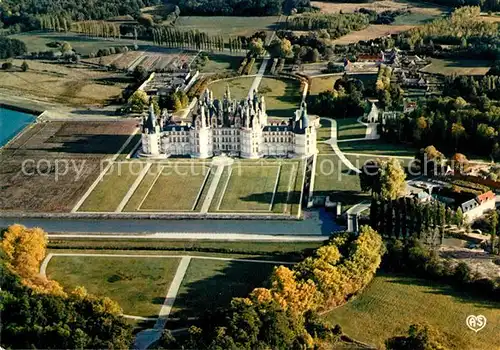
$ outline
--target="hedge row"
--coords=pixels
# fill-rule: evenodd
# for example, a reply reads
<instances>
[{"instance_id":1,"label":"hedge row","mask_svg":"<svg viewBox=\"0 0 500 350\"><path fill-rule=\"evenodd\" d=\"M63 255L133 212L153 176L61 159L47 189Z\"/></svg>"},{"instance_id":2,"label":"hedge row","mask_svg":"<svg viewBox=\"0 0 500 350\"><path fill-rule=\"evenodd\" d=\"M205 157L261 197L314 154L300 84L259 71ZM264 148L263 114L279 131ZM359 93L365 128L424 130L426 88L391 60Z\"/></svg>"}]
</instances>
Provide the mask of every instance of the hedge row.
<instances>
[{"instance_id":1,"label":"hedge row","mask_svg":"<svg viewBox=\"0 0 500 350\"><path fill-rule=\"evenodd\" d=\"M485 193L491 190L488 186L482 184L471 182L472 181L460 180L456 179L451 182L451 184L461 187L463 187L481 191Z\"/></svg>"}]
</instances>

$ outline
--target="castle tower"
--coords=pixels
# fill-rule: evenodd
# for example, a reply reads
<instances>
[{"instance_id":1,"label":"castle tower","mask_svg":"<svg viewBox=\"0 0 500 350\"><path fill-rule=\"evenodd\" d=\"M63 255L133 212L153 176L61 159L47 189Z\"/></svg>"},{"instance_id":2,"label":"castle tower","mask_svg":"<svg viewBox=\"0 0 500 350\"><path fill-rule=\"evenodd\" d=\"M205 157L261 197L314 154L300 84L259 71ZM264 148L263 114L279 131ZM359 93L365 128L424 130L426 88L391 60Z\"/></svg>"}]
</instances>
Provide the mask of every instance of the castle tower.
<instances>
[{"instance_id":1,"label":"castle tower","mask_svg":"<svg viewBox=\"0 0 500 350\"><path fill-rule=\"evenodd\" d=\"M294 145L294 153L298 156L304 157L312 155L317 153L316 138L316 128L310 125L309 121L309 117L307 113L307 104L304 102L302 102L300 108L296 113L293 128L295 142Z\"/></svg>"},{"instance_id":2,"label":"castle tower","mask_svg":"<svg viewBox=\"0 0 500 350\"><path fill-rule=\"evenodd\" d=\"M142 151L141 153L147 156L160 156L160 126L158 125L154 110L153 104L151 102L149 109L148 116L143 119L142 133L141 137L142 145Z\"/></svg>"}]
</instances>

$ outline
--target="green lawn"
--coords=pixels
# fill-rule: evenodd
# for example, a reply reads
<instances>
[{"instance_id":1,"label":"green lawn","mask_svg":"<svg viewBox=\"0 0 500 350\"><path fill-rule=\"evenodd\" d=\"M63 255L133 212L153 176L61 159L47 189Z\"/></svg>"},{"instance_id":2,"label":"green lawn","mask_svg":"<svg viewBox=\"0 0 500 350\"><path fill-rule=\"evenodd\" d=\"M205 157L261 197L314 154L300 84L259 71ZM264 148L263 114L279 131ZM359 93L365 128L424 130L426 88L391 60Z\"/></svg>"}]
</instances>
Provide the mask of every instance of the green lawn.
<instances>
[{"instance_id":1,"label":"green lawn","mask_svg":"<svg viewBox=\"0 0 500 350\"><path fill-rule=\"evenodd\" d=\"M339 157L333 154L331 155L319 155L317 158L314 188L314 194L321 196L331 195L331 199L335 201L340 201L344 205L350 205L358 203L368 198L368 194L361 192L360 182L358 174L348 170L348 169L339 158Z\"/></svg>"},{"instance_id":2,"label":"green lawn","mask_svg":"<svg viewBox=\"0 0 500 350\"><path fill-rule=\"evenodd\" d=\"M179 315L190 316L198 316L206 310L214 310L218 307L226 307L229 303L232 297L244 297L255 288L264 286L273 270L274 266L273 264L228 261L220 261L196 259L192 259L189 266L178 293L173 309L174 317Z\"/></svg>"},{"instance_id":3,"label":"green lawn","mask_svg":"<svg viewBox=\"0 0 500 350\"><path fill-rule=\"evenodd\" d=\"M450 75L485 75L491 67L492 62L487 60L456 59L431 59L431 64L422 69L423 73L424 72L435 74Z\"/></svg>"},{"instance_id":4,"label":"green lawn","mask_svg":"<svg viewBox=\"0 0 500 350\"><path fill-rule=\"evenodd\" d=\"M279 169L279 165L245 166L233 165L230 177L219 208L220 211L242 211L246 212L257 211L270 211ZM219 186L225 186L225 183L219 183Z\"/></svg>"},{"instance_id":5,"label":"green lawn","mask_svg":"<svg viewBox=\"0 0 500 350\"><path fill-rule=\"evenodd\" d=\"M312 81L310 88L309 86L309 91L310 95L318 95L319 93L324 91L333 90L334 82L342 77L341 75L336 75L334 76L321 77L313 78Z\"/></svg>"},{"instance_id":6,"label":"green lawn","mask_svg":"<svg viewBox=\"0 0 500 350\"><path fill-rule=\"evenodd\" d=\"M180 16L175 23L175 28L182 30L199 30L200 32L204 32L210 35L222 35L225 37L250 36L260 31L272 32L275 29L280 16L256 17L214 16Z\"/></svg>"},{"instance_id":7,"label":"green lawn","mask_svg":"<svg viewBox=\"0 0 500 350\"><path fill-rule=\"evenodd\" d=\"M219 53L209 53L209 60L200 70L201 73L215 73L213 72L220 73L226 71L234 71L238 69L243 59L243 56L223 54Z\"/></svg>"},{"instance_id":8,"label":"green lawn","mask_svg":"<svg viewBox=\"0 0 500 350\"><path fill-rule=\"evenodd\" d=\"M210 168L206 166L201 166L196 164L188 165L163 165L160 171L139 207L140 211L191 211L196 206L198 197Z\"/></svg>"},{"instance_id":9,"label":"green lawn","mask_svg":"<svg viewBox=\"0 0 500 350\"><path fill-rule=\"evenodd\" d=\"M362 141L342 142L338 144L342 152L353 153L360 153L377 155L394 156L396 157L401 156L408 156L413 157L417 150L409 146L401 144L396 144L388 143L382 140L371 140L369 141Z\"/></svg>"},{"instance_id":10,"label":"green lawn","mask_svg":"<svg viewBox=\"0 0 500 350\"><path fill-rule=\"evenodd\" d=\"M357 121L357 118L348 118L344 119L336 119L337 125L337 136L338 140L352 139L357 138L364 138L366 135L366 126L365 126Z\"/></svg>"},{"instance_id":11,"label":"green lawn","mask_svg":"<svg viewBox=\"0 0 500 350\"><path fill-rule=\"evenodd\" d=\"M500 303L487 302L464 293L447 285L415 278L393 275L384 275L380 274L373 281L361 294L345 305L326 314L325 318L333 324L340 324L344 332L355 339L382 347L385 339L397 335L403 335L412 323L420 323L425 322L438 329L449 339L449 348L458 349L500 349L500 338L497 333L500 326ZM465 322L467 315L481 315L487 317L487 324L484 329L476 333L467 328Z\"/></svg>"},{"instance_id":12,"label":"green lawn","mask_svg":"<svg viewBox=\"0 0 500 350\"><path fill-rule=\"evenodd\" d=\"M126 314L145 317L157 317L160 309L177 268L180 259L174 258L160 258L84 257L54 256L48 265L47 274L49 278L57 280L65 288L70 290L77 286L84 286L88 292L99 296L108 297L118 302Z\"/></svg>"},{"instance_id":13,"label":"green lawn","mask_svg":"<svg viewBox=\"0 0 500 350\"><path fill-rule=\"evenodd\" d=\"M264 95L267 109L267 114L272 117L292 117L295 111L300 107L301 97L300 84L298 81L291 79L280 79L264 77L261 82L258 89L259 93Z\"/></svg>"},{"instance_id":14,"label":"green lawn","mask_svg":"<svg viewBox=\"0 0 500 350\"><path fill-rule=\"evenodd\" d=\"M134 163L116 162L111 167L84 202L79 211L109 212L116 210L120 203L139 174L144 164Z\"/></svg>"},{"instance_id":15,"label":"green lawn","mask_svg":"<svg viewBox=\"0 0 500 350\"><path fill-rule=\"evenodd\" d=\"M412 12L413 13L406 14L401 16L397 16L392 24L393 25L418 25L427 23L431 22L440 16L436 14Z\"/></svg>"},{"instance_id":16,"label":"green lawn","mask_svg":"<svg viewBox=\"0 0 500 350\"><path fill-rule=\"evenodd\" d=\"M247 98L249 91L255 77L240 77L231 79L218 81L208 85L208 88L213 91L214 98L222 99L226 91L226 88L229 87L231 93L231 97L238 100Z\"/></svg>"},{"instance_id":17,"label":"green lawn","mask_svg":"<svg viewBox=\"0 0 500 350\"><path fill-rule=\"evenodd\" d=\"M331 138L331 127L332 123L330 119L326 118L322 118L321 117L320 122L321 127L317 130L317 141L325 141Z\"/></svg>"}]
</instances>

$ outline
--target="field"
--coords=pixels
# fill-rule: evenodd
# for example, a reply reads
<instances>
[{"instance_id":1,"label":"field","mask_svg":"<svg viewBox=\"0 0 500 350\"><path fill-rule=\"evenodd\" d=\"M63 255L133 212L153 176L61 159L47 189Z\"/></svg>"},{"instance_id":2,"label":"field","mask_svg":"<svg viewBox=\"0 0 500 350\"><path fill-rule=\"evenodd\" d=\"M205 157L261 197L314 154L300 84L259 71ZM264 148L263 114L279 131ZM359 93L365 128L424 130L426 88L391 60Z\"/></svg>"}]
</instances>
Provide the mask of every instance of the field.
<instances>
[{"instance_id":1,"label":"field","mask_svg":"<svg viewBox=\"0 0 500 350\"><path fill-rule=\"evenodd\" d=\"M122 73L110 72L88 67L84 65L70 65L43 63L38 61L28 60L29 70L23 73L20 69L23 60L12 60L16 68L10 71L0 71L1 89L17 95L32 96L36 99L48 100L69 105L81 106L98 105L103 105L118 97L131 79Z\"/></svg>"},{"instance_id":2,"label":"field","mask_svg":"<svg viewBox=\"0 0 500 350\"><path fill-rule=\"evenodd\" d=\"M211 73L218 72L216 73L228 72L232 72L238 69L242 60L243 60L243 56L221 53L208 53L209 60L203 67L199 68L200 73Z\"/></svg>"},{"instance_id":3,"label":"field","mask_svg":"<svg viewBox=\"0 0 500 350\"><path fill-rule=\"evenodd\" d=\"M262 31L270 32L275 29L279 20L279 16L259 17L244 17L222 16L181 16L176 20L175 28L182 30L197 30L208 33L210 35L222 35L226 37L251 36L257 32Z\"/></svg>"},{"instance_id":4,"label":"field","mask_svg":"<svg viewBox=\"0 0 500 350\"><path fill-rule=\"evenodd\" d=\"M232 297L244 297L256 287L263 287L267 281L274 268L273 264L254 263L231 261L216 261L212 260L192 259L178 293L173 309L174 316L199 316L205 310L215 310L219 307L227 306Z\"/></svg>"},{"instance_id":5,"label":"field","mask_svg":"<svg viewBox=\"0 0 500 350\"><path fill-rule=\"evenodd\" d=\"M208 85L208 87L213 93L215 98L222 99L226 91L228 85L230 90L232 99L246 99L249 93L249 91L255 77L240 77L231 79L217 81Z\"/></svg>"},{"instance_id":6,"label":"field","mask_svg":"<svg viewBox=\"0 0 500 350\"><path fill-rule=\"evenodd\" d=\"M431 59L431 64L420 70L423 72L435 74L450 75L485 75L491 67L492 63L493 62L485 60L451 59Z\"/></svg>"},{"instance_id":7,"label":"field","mask_svg":"<svg viewBox=\"0 0 500 350\"><path fill-rule=\"evenodd\" d=\"M383 1L365 2L354 2L336 3L317 1L312 1L311 5L321 8L322 12L333 13L338 13L342 10L343 13L354 12L358 11L360 8L364 8L381 12L389 10L410 10L412 13L426 15L436 17L440 16L448 11L446 7L432 4L417 2L419 1L401 1L381 0Z\"/></svg>"},{"instance_id":8,"label":"field","mask_svg":"<svg viewBox=\"0 0 500 350\"><path fill-rule=\"evenodd\" d=\"M317 95L322 92L329 90L333 90L334 84L336 80L342 78L342 73L337 75L333 75L320 77L316 77L312 78L312 83L310 87L309 86L309 91L311 95ZM370 84L374 84L376 80L376 74L348 74L349 77L361 80L365 85L366 88Z\"/></svg>"},{"instance_id":9,"label":"field","mask_svg":"<svg viewBox=\"0 0 500 350\"><path fill-rule=\"evenodd\" d=\"M389 35L396 34L409 30L415 27L415 25L376 25L372 24L366 28L359 31L352 32L346 35L331 41L333 44L348 45L346 44L356 43L362 40L370 40Z\"/></svg>"},{"instance_id":10,"label":"field","mask_svg":"<svg viewBox=\"0 0 500 350\"><path fill-rule=\"evenodd\" d=\"M340 324L344 332L355 339L382 347L385 340L390 337L405 334L411 324L425 322L442 331L449 341L447 348L460 349L495 349L500 348L500 339L497 335L500 324L500 304L481 300L451 287L450 286L415 278L392 275L385 275L379 274L361 294L345 305L326 314L325 318L333 324ZM468 329L465 323L467 315L481 315L487 317L487 324L485 328L477 333Z\"/></svg>"},{"instance_id":11,"label":"field","mask_svg":"<svg viewBox=\"0 0 500 350\"><path fill-rule=\"evenodd\" d=\"M84 286L88 292L99 296L111 298L119 303L125 314L144 317L157 317L162 304L174 275L180 259L174 258L153 258L111 257L86 257L64 256L54 256L49 263L46 276L61 283L65 289L71 290L77 286Z\"/></svg>"},{"instance_id":12,"label":"field","mask_svg":"<svg viewBox=\"0 0 500 350\"><path fill-rule=\"evenodd\" d=\"M264 95L267 109L267 114L271 117L292 117L295 111L299 108L301 100L301 93L300 84L298 81L290 79L280 79L264 77L261 82L258 89L259 93Z\"/></svg>"},{"instance_id":13,"label":"field","mask_svg":"<svg viewBox=\"0 0 500 350\"><path fill-rule=\"evenodd\" d=\"M100 49L116 46L134 46L134 40L130 39L122 39L118 40L114 39L92 38L72 33L42 32L33 31L9 36L9 37L19 39L26 43L28 52L36 52L54 50L56 50L47 46L48 43L55 42L68 42L77 53L85 56L96 52ZM138 44L143 44L147 42L138 41Z\"/></svg>"},{"instance_id":14,"label":"field","mask_svg":"<svg viewBox=\"0 0 500 350\"><path fill-rule=\"evenodd\" d=\"M334 75L336 76L332 76L313 78L312 81L310 88L309 86L309 91L311 95L317 95L322 92L329 90L333 90L334 82L342 77L341 75Z\"/></svg>"},{"instance_id":15,"label":"field","mask_svg":"<svg viewBox=\"0 0 500 350\"><path fill-rule=\"evenodd\" d=\"M0 185L2 189L2 201L0 201L0 209L30 212L69 212L83 194L99 175L101 166L100 162L105 158L114 155L125 142L136 127L136 120L100 122L47 122L34 124L16 139L3 148L0 154Z\"/></svg>"}]
</instances>

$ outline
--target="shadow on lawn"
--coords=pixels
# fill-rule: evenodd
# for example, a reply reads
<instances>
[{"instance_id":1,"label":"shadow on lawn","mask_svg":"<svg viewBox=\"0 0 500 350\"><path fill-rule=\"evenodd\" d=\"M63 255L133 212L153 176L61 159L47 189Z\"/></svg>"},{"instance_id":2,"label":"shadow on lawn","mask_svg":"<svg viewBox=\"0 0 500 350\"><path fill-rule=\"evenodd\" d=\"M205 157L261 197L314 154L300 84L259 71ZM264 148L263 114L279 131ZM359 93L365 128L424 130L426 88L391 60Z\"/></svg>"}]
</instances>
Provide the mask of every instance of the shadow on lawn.
<instances>
[{"instance_id":1,"label":"shadow on lawn","mask_svg":"<svg viewBox=\"0 0 500 350\"><path fill-rule=\"evenodd\" d=\"M270 276L274 268L273 264L230 261L231 262L217 264L210 277L205 278L185 284L180 292L177 296L175 303L175 308L179 310L171 317L185 317L202 316L204 310L215 311L217 308L229 306L230 302L233 297L246 297L255 287L266 287ZM278 256L275 260L279 260Z\"/></svg>"},{"instance_id":2,"label":"shadow on lawn","mask_svg":"<svg viewBox=\"0 0 500 350\"><path fill-rule=\"evenodd\" d=\"M480 296L471 291L460 290L460 286L432 280L428 280L416 277L410 277L403 275L380 273L378 276L389 278L388 282L391 283L403 285L411 285L425 287L429 288L429 290L424 292L425 293L450 296L462 303L467 304L473 304L472 306L478 307L493 308L500 309L500 303L490 300L484 298L484 296Z\"/></svg>"}]
</instances>

